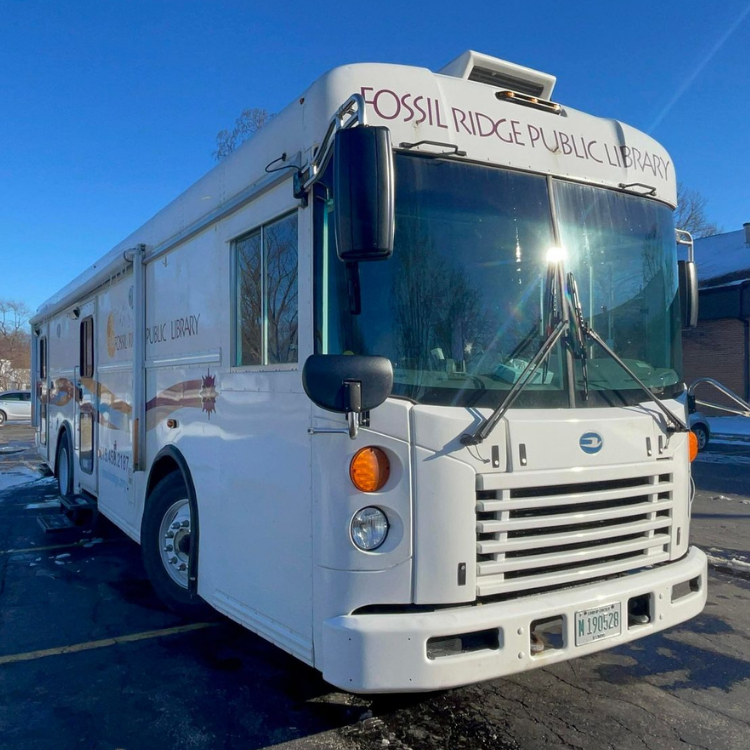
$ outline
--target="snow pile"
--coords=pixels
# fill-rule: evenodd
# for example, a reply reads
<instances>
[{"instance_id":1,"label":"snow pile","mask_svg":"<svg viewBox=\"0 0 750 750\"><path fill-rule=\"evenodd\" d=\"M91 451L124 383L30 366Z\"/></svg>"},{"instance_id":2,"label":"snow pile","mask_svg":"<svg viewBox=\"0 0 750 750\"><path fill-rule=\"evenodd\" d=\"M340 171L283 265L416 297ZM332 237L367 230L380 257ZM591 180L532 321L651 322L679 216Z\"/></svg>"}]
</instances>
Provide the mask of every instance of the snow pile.
<instances>
[{"instance_id":1,"label":"snow pile","mask_svg":"<svg viewBox=\"0 0 750 750\"><path fill-rule=\"evenodd\" d=\"M41 481L48 481L46 477L41 477L39 472L24 467L20 467L9 472L5 473L0 472L0 492L15 486Z\"/></svg>"},{"instance_id":2,"label":"snow pile","mask_svg":"<svg viewBox=\"0 0 750 750\"><path fill-rule=\"evenodd\" d=\"M734 557L719 557L710 553L707 555L709 564L715 567L729 569L733 571L750 575L750 563L745 559Z\"/></svg>"}]
</instances>

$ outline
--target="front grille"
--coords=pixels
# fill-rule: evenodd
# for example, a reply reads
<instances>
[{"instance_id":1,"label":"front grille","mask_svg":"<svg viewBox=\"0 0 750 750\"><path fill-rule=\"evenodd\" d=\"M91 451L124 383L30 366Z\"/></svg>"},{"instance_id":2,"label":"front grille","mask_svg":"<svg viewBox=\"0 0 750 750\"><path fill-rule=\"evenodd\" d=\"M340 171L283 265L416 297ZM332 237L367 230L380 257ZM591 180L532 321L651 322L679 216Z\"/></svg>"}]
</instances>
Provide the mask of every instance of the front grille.
<instances>
[{"instance_id":1,"label":"front grille","mask_svg":"<svg viewBox=\"0 0 750 750\"><path fill-rule=\"evenodd\" d=\"M553 485L477 491L477 593L479 597L568 586L669 560L674 487L672 474L649 475L562 485Z\"/></svg>"}]
</instances>

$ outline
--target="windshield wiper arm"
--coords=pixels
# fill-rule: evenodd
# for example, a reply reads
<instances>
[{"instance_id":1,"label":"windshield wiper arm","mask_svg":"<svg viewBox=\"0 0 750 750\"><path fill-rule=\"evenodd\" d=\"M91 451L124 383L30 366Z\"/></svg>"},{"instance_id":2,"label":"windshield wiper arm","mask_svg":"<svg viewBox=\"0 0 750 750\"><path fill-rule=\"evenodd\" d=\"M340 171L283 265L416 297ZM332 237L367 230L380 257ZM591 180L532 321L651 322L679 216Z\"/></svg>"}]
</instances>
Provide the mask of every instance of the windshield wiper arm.
<instances>
[{"instance_id":1,"label":"windshield wiper arm","mask_svg":"<svg viewBox=\"0 0 750 750\"><path fill-rule=\"evenodd\" d=\"M570 342L570 347L575 357L581 361L584 400L588 401L589 392L588 379L588 355L586 347L586 323L584 319L576 282L574 275L569 271L567 279L568 292L572 315Z\"/></svg>"},{"instance_id":2,"label":"windshield wiper arm","mask_svg":"<svg viewBox=\"0 0 750 750\"><path fill-rule=\"evenodd\" d=\"M584 319L575 278L572 272L567 273L567 300L562 293L558 299L558 285L562 286L562 273L559 265L551 264L547 277L549 326L556 320L556 324L528 365L524 369L502 402L487 418L482 420L474 433L464 433L460 439L461 444L468 446L481 444L489 435L531 380L535 373L546 360L552 349L567 331L567 346L582 363L582 370L584 397L588 400L588 377L586 339L590 339L600 347L627 373L667 417L667 432L689 432L689 426L665 406L625 363L590 326ZM564 311L562 307L567 304L568 309Z\"/></svg>"},{"instance_id":3,"label":"windshield wiper arm","mask_svg":"<svg viewBox=\"0 0 750 750\"><path fill-rule=\"evenodd\" d=\"M609 346L593 329L584 319L577 291L577 286L573 272L568 272L567 279L571 306L576 326L580 328L580 333L576 332L580 340L588 337L602 348L637 384L665 415L667 419L667 432L690 432L689 428L686 423L671 411L638 377L632 370ZM584 368L584 386L587 393L587 375ZM583 361L585 369L585 345L583 351Z\"/></svg>"},{"instance_id":4,"label":"windshield wiper arm","mask_svg":"<svg viewBox=\"0 0 750 750\"><path fill-rule=\"evenodd\" d=\"M545 281L545 294L546 314L542 316L548 334L536 353L523 370L504 399L493 411L489 417L481 420L477 428L471 433L464 433L460 439L461 445L477 445L485 440L529 383L539 367L544 363L543 377L546 377L546 364L549 353L565 332L570 330L570 322L563 294L563 280L562 267L559 261L551 261L548 265Z\"/></svg>"},{"instance_id":5,"label":"windshield wiper arm","mask_svg":"<svg viewBox=\"0 0 750 750\"><path fill-rule=\"evenodd\" d=\"M492 413L488 418L484 419L473 433L464 433L460 439L462 445L477 445L484 441L530 381L536 371L545 360L552 349L568 328L569 320L560 320L545 340L540 348L522 372L502 402Z\"/></svg>"}]
</instances>

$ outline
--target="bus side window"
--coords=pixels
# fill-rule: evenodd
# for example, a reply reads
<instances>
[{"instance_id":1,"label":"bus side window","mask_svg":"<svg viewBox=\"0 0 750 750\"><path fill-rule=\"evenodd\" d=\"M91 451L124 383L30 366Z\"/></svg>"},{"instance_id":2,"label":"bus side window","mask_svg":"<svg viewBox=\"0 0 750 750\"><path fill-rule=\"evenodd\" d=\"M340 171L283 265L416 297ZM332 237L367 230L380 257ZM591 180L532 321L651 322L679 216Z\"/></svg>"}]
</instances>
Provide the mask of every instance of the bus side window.
<instances>
[{"instance_id":1,"label":"bus side window","mask_svg":"<svg viewBox=\"0 0 750 750\"><path fill-rule=\"evenodd\" d=\"M234 241L236 283L234 304L235 346L234 362L237 367L259 365L290 364L298 361L298 222L296 213L292 213L266 224Z\"/></svg>"},{"instance_id":2,"label":"bus side window","mask_svg":"<svg viewBox=\"0 0 750 750\"><path fill-rule=\"evenodd\" d=\"M38 377L41 379L45 379L47 375L47 354L46 337L40 337L38 344L39 359L38 362Z\"/></svg>"},{"instance_id":3,"label":"bus side window","mask_svg":"<svg viewBox=\"0 0 750 750\"><path fill-rule=\"evenodd\" d=\"M93 329L93 317L90 316L81 321L80 328L80 355L79 368L80 376L84 378L89 378L93 377L94 371L94 352Z\"/></svg>"}]
</instances>

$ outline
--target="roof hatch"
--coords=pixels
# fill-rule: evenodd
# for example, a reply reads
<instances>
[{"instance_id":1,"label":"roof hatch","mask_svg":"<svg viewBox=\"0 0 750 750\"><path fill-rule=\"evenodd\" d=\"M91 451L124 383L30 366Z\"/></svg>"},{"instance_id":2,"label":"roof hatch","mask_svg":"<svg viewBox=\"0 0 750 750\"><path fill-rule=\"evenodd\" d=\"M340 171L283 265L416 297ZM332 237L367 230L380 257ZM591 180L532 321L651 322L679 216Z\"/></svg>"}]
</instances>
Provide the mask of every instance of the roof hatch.
<instances>
[{"instance_id":1,"label":"roof hatch","mask_svg":"<svg viewBox=\"0 0 750 750\"><path fill-rule=\"evenodd\" d=\"M549 100L556 82L556 77L551 75L470 50L468 50L438 71L439 74L474 81L495 87Z\"/></svg>"}]
</instances>

